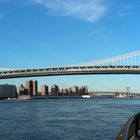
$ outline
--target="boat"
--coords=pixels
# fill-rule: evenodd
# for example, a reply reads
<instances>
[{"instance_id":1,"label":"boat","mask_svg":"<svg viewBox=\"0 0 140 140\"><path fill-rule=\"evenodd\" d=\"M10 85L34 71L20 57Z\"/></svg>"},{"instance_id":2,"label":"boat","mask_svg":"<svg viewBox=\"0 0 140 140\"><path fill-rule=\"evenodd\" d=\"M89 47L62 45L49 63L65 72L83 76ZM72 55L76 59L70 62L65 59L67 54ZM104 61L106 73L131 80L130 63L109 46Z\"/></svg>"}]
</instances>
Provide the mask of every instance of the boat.
<instances>
[{"instance_id":1,"label":"boat","mask_svg":"<svg viewBox=\"0 0 140 140\"><path fill-rule=\"evenodd\" d=\"M129 119L122 128L116 138L116 140L140 140L140 112L136 114Z\"/></svg>"},{"instance_id":2,"label":"boat","mask_svg":"<svg viewBox=\"0 0 140 140\"><path fill-rule=\"evenodd\" d=\"M91 96L89 95L82 95L82 98L91 98Z\"/></svg>"}]
</instances>

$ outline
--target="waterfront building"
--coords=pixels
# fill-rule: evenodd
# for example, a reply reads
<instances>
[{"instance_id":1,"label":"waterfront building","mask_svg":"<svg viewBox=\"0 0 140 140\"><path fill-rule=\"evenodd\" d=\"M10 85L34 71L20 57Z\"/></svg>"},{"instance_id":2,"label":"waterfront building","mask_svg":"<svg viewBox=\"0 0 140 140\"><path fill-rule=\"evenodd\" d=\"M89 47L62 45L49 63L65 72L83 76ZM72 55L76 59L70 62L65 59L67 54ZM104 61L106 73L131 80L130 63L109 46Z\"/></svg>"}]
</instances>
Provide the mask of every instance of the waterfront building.
<instances>
[{"instance_id":1,"label":"waterfront building","mask_svg":"<svg viewBox=\"0 0 140 140\"><path fill-rule=\"evenodd\" d=\"M88 93L88 91L87 86L82 87L84 86L80 87L78 92L80 96L81 95L87 95Z\"/></svg>"},{"instance_id":2,"label":"waterfront building","mask_svg":"<svg viewBox=\"0 0 140 140\"><path fill-rule=\"evenodd\" d=\"M71 95L77 95L78 93L78 87L76 86L72 86L74 87L70 87L70 91Z\"/></svg>"},{"instance_id":3,"label":"waterfront building","mask_svg":"<svg viewBox=\"0 0 140 140\"><path fill-rule=\"evenodd\" d=\"M69 92L67 88L66 89L62 89L61 93L63 97L64 96L69 95Z\"/></svg>"},{"instance_id":4,"label":"waterfront building","mask_svg":"<svg viewBox=\"0 0 140 140\"><path fill-rule=\"evenodd\" d=\"M86 86L84 86L84 90L86 95L88 95L89 91L88 92L88 87Z\"/></svg>"},{"instance_id":5,"label":"waterfront building","mask_svg":"<svg viewBox=\"0 0 140 140\"><path fill-rule=\"evenodd\" d=\"M59 94L59 89L58 85L55 85L55 84L51 86L51 95L54 96L58 96Z\"/></svg>"},{"instance_id":6,"label":"waterfront building","mask_svg":"<svg viewBox=\"0 0 140 140\"><path fill-rule=\"evenodd\" d=\"M41 95L43 96L48 95L48 86L44 85L42 85L41 88Z\"/></svg>"},{"instance_id":7,"label":"waterfront building","mask_svg":"<svg viewBox=\"0 0 140 140\"><path fill-rule=\"evenodd\" d=\"M20 85L18 89L18 94L21 95L27 95L27 92L26 88L22 85Z\"/></svg>"},{"instance_id":8,"label":"waterfront building","mask_svg":"<svg viewBox=\"0 0 140 140\"><path fill-rule=\"evenodd\" d=\"M84 87L82 87L84 86L80 87L78 92L80 96L81 95L84 95Z\"/></svg>"},{"instance_id":9,"label":"waterfront building","mask_svg":"<svg viewBox=\"0 0 140 140\"><path fill-rule=\"evenodd\" d=\"M4 85L0 85L0 98L17 98L18 97L17 88L15 85L10 85L6 84Z\"/></svg>"},{"instance_id":10,"label":"waterfront building","mask_svg":"<svg viewBox=\"0 0 140 140\"><path fill-rule=\"evenodd\" d=\"M36 81L32 81L33 83L33 94L35 97L38 93L38 82Z\"/></svg>"},{"instance_id":11,"label":"waterfront building","mask_svg":"<svg viewBox=\"0 0 140 140\"><path fill-rule=\"evenodd\" d=\"M116 97L119 98L126 98L126 96L127 98L126 93L115 93Z\"/></svg>"},{"instance_id":12,"label":"waterfront building","mask_svg":"<svg viewBox=\"0 0 140 140\"><path fill-rule=\"evenodd\" d=\"M26 87L28 95L33 95L33 91L32 93L33 90L32 83L31 79L30 81L26 81Z\"/></svg>"},{"instance_id":13,"label":"waterfront building","mask_svg":"<svg viewBox=\"0 0 140 140\"><path fill-rule=\"evenodd\" d=\"M26 87L28 94L29 95L33 96L34 95L35 97L38 93L38 86L37 81L36 81L28 80L30 81L26 81Z\"/></svg>"}]
</instances>

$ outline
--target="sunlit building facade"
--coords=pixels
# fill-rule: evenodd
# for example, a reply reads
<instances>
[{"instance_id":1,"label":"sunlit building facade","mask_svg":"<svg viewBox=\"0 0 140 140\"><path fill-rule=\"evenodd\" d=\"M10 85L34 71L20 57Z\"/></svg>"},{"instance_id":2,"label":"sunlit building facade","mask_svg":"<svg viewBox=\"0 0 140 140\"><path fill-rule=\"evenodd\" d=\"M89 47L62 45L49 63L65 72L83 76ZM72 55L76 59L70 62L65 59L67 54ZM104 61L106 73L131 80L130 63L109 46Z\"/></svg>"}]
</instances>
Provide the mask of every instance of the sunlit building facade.
<instances>
[{"instance_id":1,"label":"sunlit building facade","mask_svg":"<svg viewBox=\"0 0 140 140\"><path fill-rule=\"evenodd\" d=\"M41 88L41 95L44 96L48 95L48 86L44 85L42 85Z\"/></svg>"},{"instance_id":2,"label":"sunlit building facade","mask_svg":"<svg viewBox=\"0 0 140 140\"><path fill-rule=\"evenodd\" d=\"M28 95L35 96L38 94L38 85L37 81L35 81L29 80L31 81L26 81L26 87Z\"/></svg>"}]
</instances>

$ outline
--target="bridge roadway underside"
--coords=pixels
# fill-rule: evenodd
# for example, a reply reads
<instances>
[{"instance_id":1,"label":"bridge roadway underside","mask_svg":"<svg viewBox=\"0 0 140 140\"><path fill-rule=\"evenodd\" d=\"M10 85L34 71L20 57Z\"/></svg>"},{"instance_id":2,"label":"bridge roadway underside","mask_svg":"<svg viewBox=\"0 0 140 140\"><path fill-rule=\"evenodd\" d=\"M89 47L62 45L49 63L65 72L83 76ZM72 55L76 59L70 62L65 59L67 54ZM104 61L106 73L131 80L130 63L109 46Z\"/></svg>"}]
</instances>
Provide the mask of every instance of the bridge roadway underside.
<instances>
[{"instance_id":1,"label":"bridge roadway underside","mask_svg":"<svg viewBox=\"0 0 140 140\"><path fill-rule=\"evenodd\" d=\"M34 72L32 71L21 72L22 71L24 70L19 70L20 72L15 72L13 70L12 74L9 70L9 72L2 72L0 75L0 79L6 79L15 78L30 77L35 77L39 76L37 77L44 76L56 76L71 75L95 75L104 74L102 75L109 74L140 74L140 68L136 69L115 69L117 70L112 69L106 70L108 69L100 69L88 70L84 69L80 70L71 70L73 71L68 70L62 71L63 70L51 71L46 71L48 70Z\"/></svg>"}]
</instances>

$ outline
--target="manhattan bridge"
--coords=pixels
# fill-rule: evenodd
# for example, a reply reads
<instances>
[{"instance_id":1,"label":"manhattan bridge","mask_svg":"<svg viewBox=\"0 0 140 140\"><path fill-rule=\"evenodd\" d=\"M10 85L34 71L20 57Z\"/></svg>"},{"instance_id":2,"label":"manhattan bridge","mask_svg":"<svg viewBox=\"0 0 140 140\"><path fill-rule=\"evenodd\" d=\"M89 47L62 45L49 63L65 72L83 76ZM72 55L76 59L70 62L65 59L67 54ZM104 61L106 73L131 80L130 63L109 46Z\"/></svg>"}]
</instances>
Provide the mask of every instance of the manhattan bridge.
<instances>
[{"instance_id":1,"label":"manhattan bridge","mask_svg":"<svg viewBox=\"0 0 140 140\"><path fill-rule=\"evenodd\" d=\"M98 74L140 74L140 51L137 51L122 55L104 59L85 63L77 64L79 65L62 66L50 68L24 69L14 69L4 68L0 68L0 79L16 78L25 77L45 76L49 76L68 75L79 75Z\"/></svg>"}]
</instances>

